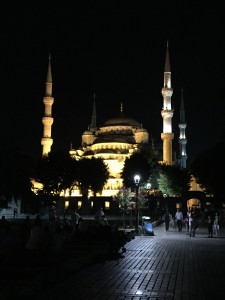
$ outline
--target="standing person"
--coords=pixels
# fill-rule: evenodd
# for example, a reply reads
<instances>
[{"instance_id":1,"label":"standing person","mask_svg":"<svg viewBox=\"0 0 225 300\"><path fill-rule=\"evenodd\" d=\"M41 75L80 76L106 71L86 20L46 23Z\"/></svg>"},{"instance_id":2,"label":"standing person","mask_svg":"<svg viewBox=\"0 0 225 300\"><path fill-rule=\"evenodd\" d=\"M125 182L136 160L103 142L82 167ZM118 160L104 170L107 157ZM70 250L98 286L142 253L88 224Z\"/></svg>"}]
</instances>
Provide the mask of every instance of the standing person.
<instances>
[{"instance_id":1,"label":"standing person","mask_svg":"<svg viewBox=\"0 0 225 300\"><path fill-rule=\"evenodd\" d=\"M198 218L196 212L193 212L191 215L190 219L191 217L191 219L189 231L190 233L190 237L195 237L196 231L198 224Z\"/></svg>"},{"instance_id":2,"label":"standing person","mask_svg":"<svg viewBox=\"0 0 225 300\"><path fill-rule=\"evenodd\" d=\"M208 224L208 237L211 237L212 239L213 235L213 221L211 216L209 214L207 222Z\"/></svg>"},{"instance_id":3,"label":"standing person","mask_svg":"<svg viewBox=\"0 0 225 300\"><path fill-rule=\"evenodd\" d=\"M14 218L18 217L17 216L17 208L14 208L13 212L14 214Z\"/></svg>"},{"instance_id":4,"label":"standing person","mask_svg":"<svg viewBox=\"0 0 225 300\"><path fill-rule=\"evenodd\" d=\"M169 229L169 226L171 218L171 216L167 210L164 216L164 219L166 231L170 230Z\"/></svg>"},{"instance_id":5,"label":"standing person","mask_svg":"<svg viewBox=\"0 0 225 300\"><path fill-rule=\"evenodd\" d=\"M214 224L213 228L214 226L214 231L216 235L217 236L219 232L220 228L220 219L218 213L215 213L214 223L213 226Z\"/></svg>"},{"instance_id":6,"label":"standing person","mask_svg":"<svg viewBox=\"0 0 225 300\"><path fill-rule=\"evenodd\" d=\"M77 208L74 213L75 217L75 232L78 232L79 223L81 220L81 218L80 213L79 215Z\"/></svg>"},{"instance_id":7,"label":"standing person","mask_svg":"<svg viewBox=\"0 0 225 300\"><path fill-rule=\"evenodd\" d=\"M189 234L190 232L189 220L190 222L189 218L191 217L191 212L188 211L184 219L184 221L186 229L186 233Z\"/></svg>"},{"instance_id":8,"label":"standing person","mask_svg":"<svg viewBox=\"0 0 225 300\"><path fill-rule=\"evenodd\" d=\"M188 220L189 218L188 223L189 227L188 225L189 228L189 230L188 234L192 233L191 232L191 228L192 218L192 212L189 212L188 215Z\"/></svg>"},{"instance_id":9,"label":"standing person","mask_svg":"<svg viewBox=\"0 0 225 300\"><path fill-rule=\"evenodd\" d=\"M182 231L182 227L183 217L183 213L181 212L179 208L178 208L176 213L175 216L176 222L177 220L178 231Z\"/></svg>"}]
</instances>

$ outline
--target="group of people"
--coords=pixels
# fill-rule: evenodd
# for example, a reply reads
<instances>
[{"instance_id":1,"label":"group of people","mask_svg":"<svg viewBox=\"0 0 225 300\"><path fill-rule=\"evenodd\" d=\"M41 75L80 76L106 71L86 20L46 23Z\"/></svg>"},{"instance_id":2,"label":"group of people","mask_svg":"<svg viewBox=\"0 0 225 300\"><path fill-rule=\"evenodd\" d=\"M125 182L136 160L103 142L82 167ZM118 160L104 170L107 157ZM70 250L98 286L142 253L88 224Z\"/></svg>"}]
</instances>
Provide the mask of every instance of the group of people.
<instances>
[{"instance_id":1,"label":"group of people","mask_svg":"<svg viewBox=\"0 0 225 300\"><path fill-rule=\"evenodd\" d=\"M62 220L54 214L50 214L48 219L43 219L38 215L32 219L28 216L23 220L21 219L15 226L13 222L7 220L4 215L0 220L0 252L8 252L8 249L11 249L13 243L18 244L13 248L26 249L33 252L55 252L62 251L65 245L70 242L72 238L76 237L80 233L85 232L85 226L88 222L82 222L83 220L77 209L70 210L70 217L64 216ZM96 215L98 214L98 221L95 225L103 225L102 221L107 222L105 216L103 209L101 208Z\"/></svg>"},{"instance_id":2,"label":"group of people","mask_svg":"<svg viewBox=\"0 0 225 300\"><path fill-rule=\"evenodd\" d=\"M173 221L177 222L176 223L176 226L174 225L173 224L174 228L178 228L178 231L182 231L183 223L183 214L180 209L177 209L177 212L175 214L175 218L173 219L172 216L168 210L166 212L163 218L163 219L165 223L165 227L167 232L169 229L170 223Z\"/></svg>"},{"instance_id":3,"label":"group of people","mask_svg":"<svg viewBox=\"0 0 225 300\"><path fill-rule=\"evenodd\" d=\"M214 220L213 217L210 215L208 215L208 221L207 219L208 225L208 237L213 237L213 233L217 236L220 232L220 217L217 212L216 214L215 212Z\"/></svg>"},{"instance_id":4,"label":"group of people","mask_svg":"<svg viewBox=\"0 0 225 300\"><path fill-rule=\"evenodd\" d=\"M176 229L180 232L183 228L183 224L185 224L186 232L191 237L195 237L196 233L196 231L199 227L199 217L200 217L197 211L193 210L192 211L188 211L185 217L184 216L181 210L178 208L175 214L175 218L173 219L171 214L167 210L166 212L163 218L163 219L165 223L165 228L167 232L172 221L176 222L174 226L173 224L174 229ZM214 218L210 213L207 217L208 237L213 237L213 233L215 233L215 235L218 235L220 231L220 218L217 212L216 212Z\"/></svg>"}]
</instances>

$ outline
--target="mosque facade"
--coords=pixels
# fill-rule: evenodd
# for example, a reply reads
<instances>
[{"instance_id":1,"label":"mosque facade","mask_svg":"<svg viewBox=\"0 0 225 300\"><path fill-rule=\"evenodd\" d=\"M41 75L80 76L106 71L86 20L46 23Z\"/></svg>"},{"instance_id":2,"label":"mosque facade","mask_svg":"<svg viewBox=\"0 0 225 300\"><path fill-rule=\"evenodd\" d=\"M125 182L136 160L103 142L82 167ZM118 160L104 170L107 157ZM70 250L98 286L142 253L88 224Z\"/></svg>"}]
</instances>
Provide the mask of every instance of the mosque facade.
<instances>
[{"instance_id":1,"label":"mosque facade","mask_svg":"<svg viewBox=\"0 0 225 300\"><path fill-rule=\"evenodd\" d=\"M174 138L174 134L172 128L173 108L172 110L171 100L173 92L171 81L171 75L168 42L167 44L164 74L164 83L161 91L163 99L163 107L161 111L163 126L163 132L161 133L162 147L157 149L149 138L149 133L139 122L129 117L124 113L123 104L121 103L120 111L119 115L104 122L101 126L97 127L96 122L96 113L95 98L93 105L91 123L83 133L81 147L77 149L70 148L70 155L76 159L96 157L101 157L108 166L110 177L103 190L100 196L114 196L122 186L122 179L120 175L124 165L125 160L137 151L143 147L149 147L150 151L156 155L159 161L168 165L172 165L175 163L173 153L172 143ZM43 99L44 107L44 115L42 119L43 129L43 135L41 140L42 150L42 156L46 155L51 151L51 147L53 143L52 132L52 126L54 122L52 112L52 108L54 101L52 94L52 89L51 56L49 60L46 84L46 91ZM184 114L184 105L182 101L182 117L179 124L180 132L179 142L180 146L180 152L178 156L181 167L186 168L186 162L187 158L186 151L186 146L187 140L185 134L185 130L186 126ZM79 190L73 190L72 196L80 196Z\"/></svg>"}]
</instances>

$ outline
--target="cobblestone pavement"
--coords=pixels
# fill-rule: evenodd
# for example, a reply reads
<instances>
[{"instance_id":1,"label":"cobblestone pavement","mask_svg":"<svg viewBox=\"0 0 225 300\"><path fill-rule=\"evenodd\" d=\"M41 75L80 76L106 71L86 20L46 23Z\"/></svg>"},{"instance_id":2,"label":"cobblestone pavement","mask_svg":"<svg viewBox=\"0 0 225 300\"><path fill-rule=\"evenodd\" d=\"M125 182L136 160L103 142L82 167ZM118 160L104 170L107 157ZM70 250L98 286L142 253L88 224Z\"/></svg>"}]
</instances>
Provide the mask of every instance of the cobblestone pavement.
<instances>
[{"instance_id":1,"label":"cobblestone pavement","mask_svg":"<svg viewBox=\"0 0 225 300\"><path fill-rule=\"evenodd\" d=\"M139 300L144 300L148 299L155 300L171 299L175 300L218 299L225 299L225 234L221 233L218 237L209 238L205 227L199 229L196 233L196 237L190 237L184 230L180 232L173 230L165 231L164 223L154 229L155 236L137 236L132 240L126 244L126 253L118 259L96 264L77 272L67 280L48 289L44 293L37 295L37 299L60 300L84 299L99 300L110 299Z\"/></svg>"}]
</instances>

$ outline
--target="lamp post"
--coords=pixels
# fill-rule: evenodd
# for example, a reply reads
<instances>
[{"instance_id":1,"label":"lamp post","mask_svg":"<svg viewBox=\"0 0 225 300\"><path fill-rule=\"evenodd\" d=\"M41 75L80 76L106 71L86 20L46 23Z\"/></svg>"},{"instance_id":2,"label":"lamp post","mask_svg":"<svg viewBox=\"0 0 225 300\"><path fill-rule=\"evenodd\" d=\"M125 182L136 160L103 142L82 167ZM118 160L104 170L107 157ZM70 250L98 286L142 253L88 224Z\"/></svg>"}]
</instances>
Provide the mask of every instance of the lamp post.
<instances>
[{"instance_id":1,"label":"lamp post","mask_svg":"<svg viewBox=\"0 0 225 300\"><path fill-rule=\"evenodd\" d=\"M140 180L140 176L139 175L135 175L134 178L134 182L136 186L136 201L135 216L135 231L137 235L139 232L139 212L138 197L138 192Z\"/></svg>"}]
</instances>

